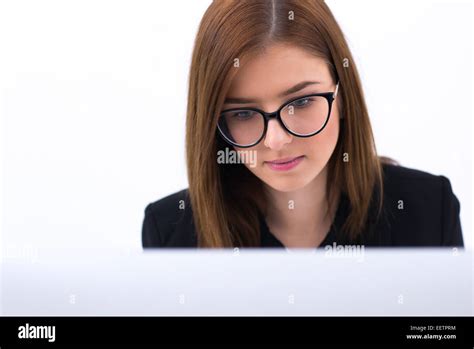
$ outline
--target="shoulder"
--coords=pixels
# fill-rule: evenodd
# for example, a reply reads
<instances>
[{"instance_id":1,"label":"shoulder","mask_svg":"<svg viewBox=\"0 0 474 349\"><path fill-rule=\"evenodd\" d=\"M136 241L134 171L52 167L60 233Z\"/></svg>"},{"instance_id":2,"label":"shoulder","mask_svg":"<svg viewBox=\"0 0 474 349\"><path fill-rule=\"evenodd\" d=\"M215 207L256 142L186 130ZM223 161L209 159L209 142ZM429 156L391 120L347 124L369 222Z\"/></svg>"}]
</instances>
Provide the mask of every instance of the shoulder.
<instances>
[{"instance_id":1,"label":"shoulder","mask_svg":"<svg viewBox=\"0 0 474 349\"><path fill-rule=\"evenodd\" d=\"M446 177L442 175L437 175L419 170L401 166L384 164L383 171L384 191L388 194L399 196L402 200L402 196L410 201L415 200L419 200L425 203L429 200L433 200L439 204L457 200L453 192L450 180Z\"/></svg>"},{"instance_id":2,"label":"shoulder","mask_svg":"<svg viewBox=\"0 0 474 349\"><path fill-rule=\"evenodd\" d=\"M196 239L188 190L184 189L145 205L144 216L142 228L142 247L193 247L197 244Z\"/></svg>"},{"instance_id":3,"label":"shoulder","mask_svg":"<svg viewBox=\"0 0 474 349\"><path fill-rule=\"evenodd\" d=\"M442 175L437 175L415 169L395 165L383 164L384 206L391 219L391 238L394 245L412 245L435 246L439 245L462 246L463 242L459 216L460 204L454 193L449 179Z\"/></svg>"},{"instance_id":4,"label":"shoulder","mask_svg":"<svg viewBox=\"0 0 474 349\"><path fill-rule=\"evenodd\" d=\"M188 200L188 189L184 189L150 203L145 207L145 214L153 215L161 219L172 221L179 216L179 211L176 209L181 207L180 206L185 205Z\"/></svg>"},{"instance_id":5,"label":"shoulder","mask_svg":"<svg viewBox=\"0 0 474 349\"><path fill-rule=\"evenodd\" d=\"M433 174L423 171L398 165L387 164L383 164L383 170L384 176L392 181L410 181L414 183L413 181L439 181L443 176Z\"/></svg>"}]
</instances>

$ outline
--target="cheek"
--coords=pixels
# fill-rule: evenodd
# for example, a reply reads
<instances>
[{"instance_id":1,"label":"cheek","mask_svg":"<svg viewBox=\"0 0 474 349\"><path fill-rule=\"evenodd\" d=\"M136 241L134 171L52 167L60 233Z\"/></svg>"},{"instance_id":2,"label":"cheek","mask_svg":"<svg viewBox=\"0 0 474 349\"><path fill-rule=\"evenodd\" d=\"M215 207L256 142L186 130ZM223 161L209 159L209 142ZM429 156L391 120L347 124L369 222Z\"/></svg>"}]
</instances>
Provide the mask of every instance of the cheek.
<instances>
[{"instance_id":1,"label":"cheek","mask_svg":"<svg viewBox=\"0 0 474 349\"><path fill-rule=\"evenodd\" d=\"M259 170L263 164L263 157L260 156L265 153L265 148L263 141L253 147L243 149L241 148L233 147L233 150L237 152L243 152L247 155L244 157L246 160L241 163L250 171L259 177Z\"/></svg>"},{"instance_id":2,"label":"cheek","mask_svg":"<svg viewBox=\"0 0 474 349\"><path fill-rule=\"evenodd\" d=\"M308 141L305 143L305 147L307 150L307 155L310 160L316 160L324 166L329 160L334 150L338 140L339 134L339 115L336 110L336 112L332 113L327 125L323 131L319 134L313 137L303 140Z\"/></svg>"}]
</instances>

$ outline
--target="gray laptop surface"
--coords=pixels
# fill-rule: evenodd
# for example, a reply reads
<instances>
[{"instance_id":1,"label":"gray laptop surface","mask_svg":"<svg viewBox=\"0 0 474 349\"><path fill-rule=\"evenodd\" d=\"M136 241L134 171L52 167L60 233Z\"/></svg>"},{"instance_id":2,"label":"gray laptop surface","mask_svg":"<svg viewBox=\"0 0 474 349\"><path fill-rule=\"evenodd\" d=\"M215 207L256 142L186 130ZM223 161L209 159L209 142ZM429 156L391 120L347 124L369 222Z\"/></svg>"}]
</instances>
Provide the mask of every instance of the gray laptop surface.
<instances>
[{"instance_id":1,"label":"gray laptop surface","mask_svg":"<svg viewBox=\"0 0 474 349\"><path fill-rule=\"evenodd\" d=\"M7 315L255 315L351 315L394 315L398 316L473 315L473 257L471 252L453 249L339 249L325 250L244 249L238 250L112 250L90 249L50 250L28 255L2 258L1 271L1 315Z\"/></svg>"}]
</instances>

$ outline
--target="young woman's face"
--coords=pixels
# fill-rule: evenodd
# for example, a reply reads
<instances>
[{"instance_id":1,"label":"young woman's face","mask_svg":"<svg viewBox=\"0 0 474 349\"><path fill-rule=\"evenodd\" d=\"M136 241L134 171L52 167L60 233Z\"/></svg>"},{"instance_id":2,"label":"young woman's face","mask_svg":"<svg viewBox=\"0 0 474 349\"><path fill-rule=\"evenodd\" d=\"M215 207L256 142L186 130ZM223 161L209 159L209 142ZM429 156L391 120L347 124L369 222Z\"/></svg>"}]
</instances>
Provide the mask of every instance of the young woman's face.
<instances>
[{"instance_id":1,"label":"young woman's face","mask_svg":"<svg viewBox=\"0 0 474 349\"><path fill-rule=\"evenodd\" d=\"M299 47L280 44L275 44L266 49L264 53L253 58L240 67L233 80L226 99L251 99L253 103L226 103L222 109L254 107L267 112L273 112L286 102L292 99L312 93L334 92L336 83L332 80L329 69L323 59L314 56ZM325 168L335 148L338 139L339 129L339 111L337 106L338 96L332 106L331 116L325 128L319 133L312 137L304 138L293 136L283 129L277 120L273 119L268 123L268 128L265 136L258 144L250 148L245 149L234 147L235 151L256 151L256 164L246 164L247 168L256 176L266 184L276 190L286 192L293 191L304 187L316 178ZM283 97L279 96L284 92L303 82L317 82L309 84ZM296 159L289 163L276 164L271 162L290 159Z\"/></svg>"}]
</instances>

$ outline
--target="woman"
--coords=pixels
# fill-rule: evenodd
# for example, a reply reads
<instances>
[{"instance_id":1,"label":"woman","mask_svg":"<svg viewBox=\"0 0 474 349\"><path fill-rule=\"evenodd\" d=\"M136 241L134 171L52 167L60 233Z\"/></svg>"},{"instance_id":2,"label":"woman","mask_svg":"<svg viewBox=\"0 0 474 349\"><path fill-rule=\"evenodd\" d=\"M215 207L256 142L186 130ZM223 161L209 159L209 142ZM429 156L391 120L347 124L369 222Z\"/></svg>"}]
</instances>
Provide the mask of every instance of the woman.
<instances>
[{"instance_id":1,"label":"woman","mask_svg":"<svg viewBox=\"0 0 474 349\"><path fill-rule=\"evenodd\" d=\"M152 203L146 207L142 231L143 247L319 247L336 244L362 244L368 246L464 246L459 217L460 206L447 178L399 166L389 159L378 157L359 76L343 33L324 1L280 1L258 0L254 1L213 1L202 19L195 43L190 73L186 133L186 148L189 188Z\"/></svg>"}]
</instances>

